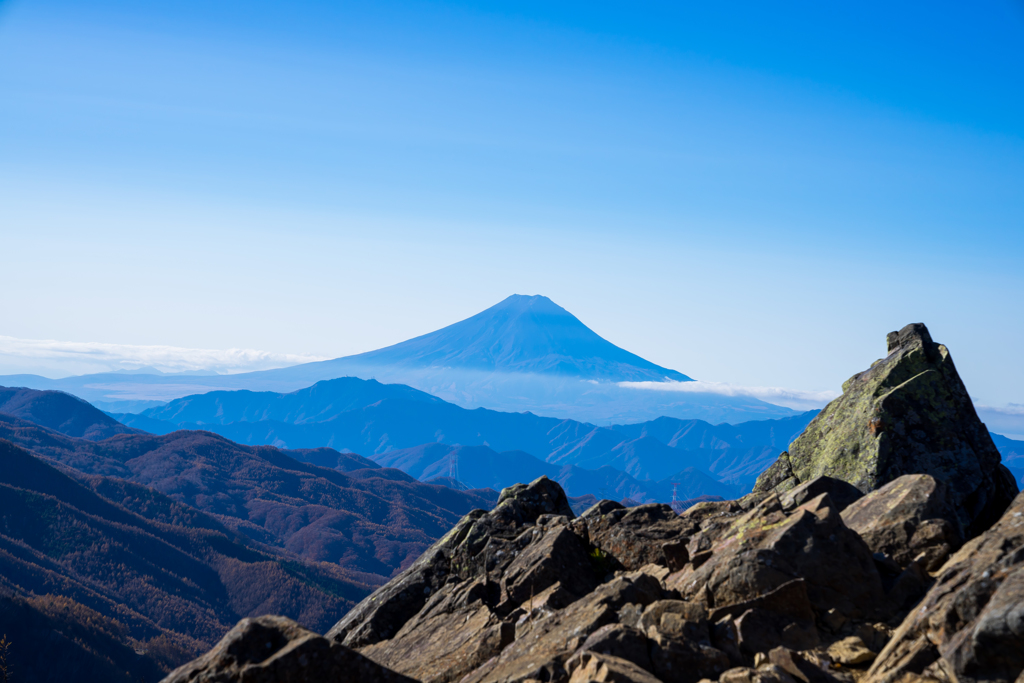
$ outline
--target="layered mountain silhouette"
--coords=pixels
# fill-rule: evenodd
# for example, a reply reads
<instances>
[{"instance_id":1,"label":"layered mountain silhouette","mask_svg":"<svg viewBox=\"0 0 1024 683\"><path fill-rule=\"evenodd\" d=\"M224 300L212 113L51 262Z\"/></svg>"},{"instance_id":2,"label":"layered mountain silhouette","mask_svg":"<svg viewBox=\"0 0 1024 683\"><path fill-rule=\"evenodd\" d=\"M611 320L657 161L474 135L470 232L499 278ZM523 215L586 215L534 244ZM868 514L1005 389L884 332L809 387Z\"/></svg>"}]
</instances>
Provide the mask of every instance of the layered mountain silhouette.
<instances>
[{"instance_id":1,"label":"layered mountain silhouette","mask_svg":"<svg viewBox=\"0 0 1024 683\"><path fill-rule=\"evenodd\" d=\"M147 434L122 435L99 442L76 439L0 414L0 437L82 474L112 477L155 489L178 502L214 516L223 527L252 540L308 560L336 563L351 576L372 584L390 576L403 562L410 561L466 511L489 506L496 500L496 492L461 492L421 483L399 470L387 469L358 456L328 450L286 451L267 446L249 447L205 431L179 431L163 436ZM301 460L325 463L332 468L309 464Z\"/></svg>"},{"instance_id":2,"label":"layered mountain silhouette","mask_svg":"<svg viewBox=\"0 0 1024 683\"><path fill-rule=\"evenodd\" d=\"M446 474L430 468L415 472L386 458L391 452L434 444L466 447L483 446L491 456L506 458L491 469L500 476L464 482L474 485L499 488L546 474L564 484L571 495L598 494L599 490L629 490L633 500L669 502L670 487L656 484L689 467L704 474L692 487L694 495L737 496L752 484L758 473L802 431L814 412L776 420L716 426L704 421L662 418L646 423L600 427L586 422L482 409L469 410L406 387L344 377L288 394L220 391L182 398L138 414L113 414L127 425L161 435L180 429L206 429L240 443L298 449L327 447L362 454L383 464L405 470L424 480ZM577 473L570 478L571 466L589 470L610 469L602 478Z\"/></svg>"},{"instance_id":3,"label":"layered mountain silhouette","mask_svg":"<svg viewBox=\"0 0 1024 683\"><path fill-rule=\"evenodd\" d=\"M386 400L396 400L414 403L442 403L441 399L404 385L386 385L373 380L365 381L352 377L344 377L327 382L320 382L310 387L286 394L270 392L232 391L220 391L194 395L176 400L167 405L150 409L144 412L142 416L173 423L218 424L271 420L297 424L302 424L327 420L348 411L361 408Z\"/></svg>"},{"instance_id":4,"label":"layered mountain silhouette","mask_svg":"<svg viewBox=\"0 0 1024 683\"><path fill-rule=\"evenodd\" d=\"M292 392L320 381L348 376L406 385L466 408L484 407L497 410L543 414L602 424L642 421L666 415L683 419L701 419L714 423L779 418L795 415L796 411L748 397L673 390L692 379L677 370L665 368L621 348L594 332L575 316L546 297L514 295L476 315L436 331L378 350L331 360L266 371L222 376L201 376L176 374L108 373L52 380L30 375L0 377L0 384L67 391L111 412L138 412L153 405L148 401L162 401L219 390ZM643 390L627 384L637 382L648 383Z\"/></svg>"},{"instance_id":5,"label":"layered mountain silhouette","mask_svg":"<svg viewBox=\"0 0 1024 683\"><path fill-rule=\"evenodd\" d=\"M723 483L693 467L688 467L660 481L638 480L623 471L607 465L590 470L573 464L557 465L542 461L523 451L497 452L485 446L464 446L433 443L406 449L391 451L376 458L382 466L398 468L424 481L437 482L455 478L466 487L500 489L544 476L558 482L570 497L593 496L597 499L631 500L637 503L670 502L674 495L680 502L708 496L718 499L738 497L742 487Z\"/></svg>"}]
</instances>

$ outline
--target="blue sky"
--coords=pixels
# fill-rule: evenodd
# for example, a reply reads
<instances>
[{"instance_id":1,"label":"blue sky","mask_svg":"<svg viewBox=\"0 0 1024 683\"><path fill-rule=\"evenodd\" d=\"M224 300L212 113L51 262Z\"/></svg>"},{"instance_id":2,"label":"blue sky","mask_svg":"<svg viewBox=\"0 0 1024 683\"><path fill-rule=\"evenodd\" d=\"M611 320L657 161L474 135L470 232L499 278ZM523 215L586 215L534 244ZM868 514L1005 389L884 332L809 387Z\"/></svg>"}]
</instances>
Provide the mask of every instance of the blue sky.
<instances>
[{"instance_id":1,"label":"blue sky","mask_svg":"<svg viewBox=\"0 0 1024 683\"><path fill-rule=\"evenodd\" d=\"M923 320L950 349L976 401L989 405L1024 404L1024 4L1018 2L930 3L553 3L89 2L0 0L0 338L211 349L238 348L313 357L333 357L379 348L466 317L514 293L548 295L615 344L702 380L829 391L883 353L885 332ZM34 368L60 371L60 361L39 358ZM0 354L0 371L26 364Z\"/></svg>"}]
</instances>

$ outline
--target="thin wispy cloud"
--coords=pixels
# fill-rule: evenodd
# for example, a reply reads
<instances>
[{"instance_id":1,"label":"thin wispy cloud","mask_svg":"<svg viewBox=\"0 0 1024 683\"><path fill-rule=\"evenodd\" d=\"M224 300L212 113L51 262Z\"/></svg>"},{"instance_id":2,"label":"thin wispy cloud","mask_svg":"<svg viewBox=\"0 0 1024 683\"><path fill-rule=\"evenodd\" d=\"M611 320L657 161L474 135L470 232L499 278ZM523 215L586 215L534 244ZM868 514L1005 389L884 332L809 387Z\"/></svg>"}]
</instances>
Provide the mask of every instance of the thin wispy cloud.
<instances>
[{"instance_id":1,"label":"thin wispy cloud","mask_svg":"<svg viewBox=\"0 0 1024 683\"><path fill-rule=\"evenodd\" d=\"M1024 404L1010 403L1004 406L994 406L979 404L975 405L979 416L986 425L990 431L1015 439L1024 440Z\"/></svg>"},{"instance_id":2,"label":"thin wispy cloud","mask_svg":"<svg viewBox=\"0 0 1024 683\"><path fill-rule=\"evenodd\" d=\"M707 393L731 396L746 396L797 410L808 410L820 408L840 395L836 391L807 391L776 387L743 386L719 382L699 381L679 382L675 381L657 382L648 382L621 382L618 386L651 391L697 393Z\"/></svg>"},{"instance_id":3,"label":"thin wispy cloud","mask_svg":"<svg viewBox=\"0 0 1024 683\"><path fill-rule=\"evenodd\" d=\"M131 345L94 342L72 342L52 340L37 340L0 336L0 368L9 373L38 371L42 369L65 374L76 374L145 368L154 368L163 372L214 372L226 374L268 369L321 360L325 358L309 355L275 353L251 349L201 349L156 345Z\"/></svg>"},{"instance_id":4,"label":"thin wispy cloud","mask_svg":"<svg viewBox=\"0 0 1024 683\"><path fill-rule=\"evenodd\" d=\"M977 409L1001 415L1019 417L1024 417L1024 404L1010 403L1003 407L976 404Z\"/></svg>"}]
</instances>

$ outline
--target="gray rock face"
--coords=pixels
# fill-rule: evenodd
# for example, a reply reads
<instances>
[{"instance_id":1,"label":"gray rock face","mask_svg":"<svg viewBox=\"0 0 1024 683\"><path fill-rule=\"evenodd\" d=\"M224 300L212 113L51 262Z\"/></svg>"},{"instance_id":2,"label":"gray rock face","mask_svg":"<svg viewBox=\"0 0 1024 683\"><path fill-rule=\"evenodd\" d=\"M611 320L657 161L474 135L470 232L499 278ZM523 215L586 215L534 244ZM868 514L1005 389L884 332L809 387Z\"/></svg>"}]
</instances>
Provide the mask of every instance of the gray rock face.
<instances>
[{"instance_id":1,"label":"gray rock face","mask_svg":"<svg viewBox=\"0 0 1024 683\"><path fill-rule=\"evenodd\" d=\"M933 342L924 324L912 324L887 336L888 355L843 384L843 395L829 404L781 457L759 478L755 492L784 491L822 475L849 482L866 494L906 474L929 474L948 488L951 509L955 511L957 532L966 539L994 524L1018 491L1011 474L1000 463L1000 455L978 416L945 346Z\"/></svg>"},{"instance_id":2,"label":"gray rock face","mask_svg":"<svg viewBox=\"0 0 1024 683\"><path fill-rule=\"evenodd\" d=\"M773 494L692 509L675 519L661 518L653 523L690 536L651 535L648 543L605 544L629 562L663 543L711 544L673 572L668 556L634 570L607 568L622 561L586 540L587 522L547 512L525 514L512 497L503 512L467 515L451 538L440 541L417 569L397 578L373 609L358 609L361 619L332 639L318 636L286 620L272 617L243 621L209 654L174 672L167 682L202 681L416 681L438 683L661 681L740 683L889 683L915 676L942 682L1013 681L1024 665L1024 494L994 527L949 559L923 603L905 611L907 575L913 574L925 589L931 580L913 557L896 582L885 586L878 568L918 550L914 540L942 499L940 486L928 476L905 477L848 505L841 516L827 493L833 483L817 480L789 497ZM411 601L394 588L426 584L424 577L447 577L399 624ZM619 508L602 503L606 518L594 525L598 538L616 538L606 514ZM867 543L843 522L847 517L881 548L875 557ZM908 614L890 643L892 629L877 619ZM341 641L354 632L373 642L351 649ZM382 622L396 630L388 637L373 629ZM478 558L489 547L495 555Z\"/></svg>"},{"instance_id":3,"label":"gray rock face","mask_svg":"<svg viewBox=\"0 0 1024 683\"><path fill-rule=\"evenodd\" d=\"M660 679L653 676L650 672L628 660L613 656L591 652L585 650L573 659L569 666L573 673L570 679L570 683L661 683Z\"/></svg>"},{"instance_id":4,"label":"gray rock face","mask_svg":"<svg viewBox=\"0 0 1024 683\"><path fill-rule=\"evenodd\" d=\"M451 564L450 559L460 544L464 543L475 522L486 514L481 510L469 513L447 534L430 548L408 569L387 584L376 591L347 614L327 633L327 637L351 647L365 646L393 637L405 623L422 609L430 595L447 581Z\"/></svg>"}]
</instances>

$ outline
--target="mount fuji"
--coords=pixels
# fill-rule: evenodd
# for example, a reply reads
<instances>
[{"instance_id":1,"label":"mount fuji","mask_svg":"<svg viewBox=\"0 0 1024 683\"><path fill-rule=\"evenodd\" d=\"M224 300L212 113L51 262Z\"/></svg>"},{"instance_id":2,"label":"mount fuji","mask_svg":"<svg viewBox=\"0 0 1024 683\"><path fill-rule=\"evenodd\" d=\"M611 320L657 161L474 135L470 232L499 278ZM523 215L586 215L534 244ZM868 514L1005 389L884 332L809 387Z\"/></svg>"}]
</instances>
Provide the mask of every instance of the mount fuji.
<instances>
[{"instance_id":1,"label":"mount fuji","mask_svg":"<svg viewBox=\"0 0 1024 683\"><path fill-rule=\"evenodd\" d=\"M422 369L507 374L526 374L616 382L631 381L691 381L690 376L659 366L617 346L601 337L568 311L544 296L512 295L499 303L471 317L438 330L382 349L342 358L263 372L268 376L304 376L313 381L323 375L349 371L352 367L377 368L390 372Z\"/></svg>"},{"instance_id":2,"label":"mount fuji","mask_svg":"<svg viewBox=\"0 0 1024 683\"><path fill-rule=\"evenodd\" d=\"M667 388L692 379L679 371L660 366L607 341L566 310L545 296L513 295L478 314L425 335L367 353L271 370L231 375L204 376L110 373L53 380L29 375L0 377L0 385L65 390L111 412L134 412L175 398L218 390L292 392L325 380L349 376L407 385L463 407L533 413L599 424L639 422L663 416L731 423L792 416L798 412L749 397L692 392L641 390L625 385L630 382L664 383Z\"/></svg>"}]
</instances>

